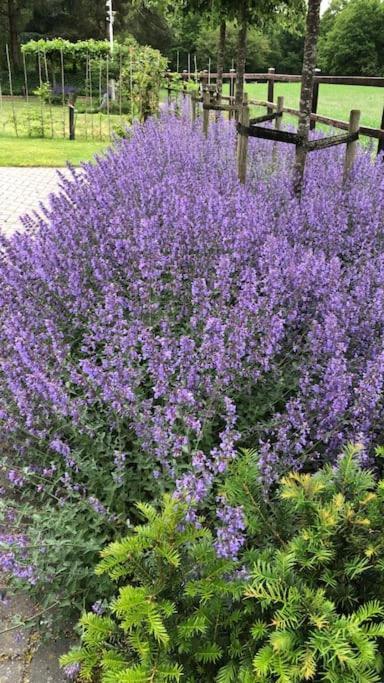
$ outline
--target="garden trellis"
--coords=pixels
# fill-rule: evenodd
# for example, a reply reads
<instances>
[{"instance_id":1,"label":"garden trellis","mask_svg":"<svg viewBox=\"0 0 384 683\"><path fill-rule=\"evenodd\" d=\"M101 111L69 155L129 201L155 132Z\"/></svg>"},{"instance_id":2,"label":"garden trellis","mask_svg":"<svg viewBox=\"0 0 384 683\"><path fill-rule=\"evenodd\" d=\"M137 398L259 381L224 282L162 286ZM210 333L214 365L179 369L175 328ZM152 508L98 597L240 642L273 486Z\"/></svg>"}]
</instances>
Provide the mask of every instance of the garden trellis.
<instances>
[{"instance_id":1,"label":"garden trellis","mask_svg":"<svg viewBox=\"0 0 384 683\"><path fill-rule=\"evenodd\" d=\"M22 64L19 72L14 69L9 58L9 48L5 46L6 71L0 75L0 128L8 135L19 137L66 138L109 142L116 135L124 135L126 127L131 124L133 118L142 118L155 111L155 97L153 93L159 90L167 62L156 49L140 46L132 39L123 44L116 44L113 56L109 54L109 45L104 41L85 41L74 43L60 39L49 41L31 41L22 47ZM116 80L117 86L116 98L112 100L112 83ZM151 95L150 102L147 95L148 84Z\"/></svg>"}]
</instances>

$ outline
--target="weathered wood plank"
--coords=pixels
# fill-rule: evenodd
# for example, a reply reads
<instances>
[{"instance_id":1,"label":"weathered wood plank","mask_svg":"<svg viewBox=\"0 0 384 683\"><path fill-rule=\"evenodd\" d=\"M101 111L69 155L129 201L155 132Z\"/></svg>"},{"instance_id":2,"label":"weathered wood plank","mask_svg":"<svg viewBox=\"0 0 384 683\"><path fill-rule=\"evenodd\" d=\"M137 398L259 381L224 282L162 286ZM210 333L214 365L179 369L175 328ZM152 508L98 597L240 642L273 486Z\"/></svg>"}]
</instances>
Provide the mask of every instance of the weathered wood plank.
<instances>
[{"instance_id":1,"label":"weathered wood plank","mask_svg":"<svg viewBox=\"0 0 384 683\"><path fill-rule=\"evenodd\" d=\"M246 180L247 166L248 142L248 135L250 118L250 114L246 94L244 94L244 101L243 105L240 109L239 120L239 125L240 127L238 135L238 147L237 151L238 155L237 159L238 163L238 176L240 183L244 184Z\"/></svg>"},{"instance_id":2,"label":"weathered wood plank","mask_svg":"<svg viewBox=\"0 0 384 683\"><path fill-rule=\"evenodd\" d=\"M357 85L373 87L384 87L384 77L356 76L335 76L317 75L314 79L320 83L323 83L345 85ZM253 81L268 82L271 78L275 82L301 82L301 75L258 73L246 73L244 77L246 81ZM228 79L232 78L234 73L224 72L223 78ZM211 73L211 78L213 79L217 78L217 73ZM189 76L193 77L194 73Z\"/></svg>"},{"instance_id":3,"label":"weathered wood plank","mask_svg":"<svg viewBox=\"0 0 384 683\"><path fill-rule=\"evenodd\" d=\"M343 179L345 183L348 179L354 163L357 149L357 140L355 139L347 144L345 157L344 168L344 172ZM358 110L352 110L350 113L349 129L349 133L353 134L359 131L359 127L360 117L361 112Z\"/></svg>"}]
</instances>

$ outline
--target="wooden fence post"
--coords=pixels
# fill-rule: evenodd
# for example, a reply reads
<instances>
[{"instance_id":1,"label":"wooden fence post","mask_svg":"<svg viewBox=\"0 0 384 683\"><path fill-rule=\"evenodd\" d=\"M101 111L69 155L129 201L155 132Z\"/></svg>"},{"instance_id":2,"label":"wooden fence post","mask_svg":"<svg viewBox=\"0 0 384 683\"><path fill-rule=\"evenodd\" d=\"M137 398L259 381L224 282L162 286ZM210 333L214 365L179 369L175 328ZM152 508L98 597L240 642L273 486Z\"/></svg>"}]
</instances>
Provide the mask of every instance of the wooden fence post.
<instances>
[{"instance_id":1,"label":"wooden fence post","mask_svg":"<svg viewBox=\"0 0 384 683\"><path fill-rule=\"evenodd\" d=\"M247 168L248 138L248 134L245 131L238 133L238 147L237 152L238 172L238 176L240 183L244 184L246 180ZM250 112L248 102L248 97L247 93L244 93L243 103L239 115L239 123L243 126L247 128L249 127L250 119Z\"/></svg>"},{"instance_id":2,"label":"wooden fence post","mask_svg":"<svg viewBox=\"0 0 384 683\"><path fill-rule=\"evenodd\" d=\"M235 84L236 70L232 68L231 67L230 72L229 90L230 102L229 100L230 105L233 105L235 100ZM228 115L229 120L232 120L234 112L233 111L229 111L229 117Z\"/></svg>"},{"instance_id":3,"label":"wooden fence post","mask_svg":"<svg viewBox=\"0 0 384 683\"><path fill-rule=\"evenodd\" d=\"M377 153L379 154L384 151L384 139L382 138L380 138L378 144L378 151ZM384 130L384 107L383 110L381 122L381 130Z\"/></svg>"},{"instance_id":4,"label":"wooden fence post","mask_svg":"<svg viewBox=\"0 0 384 683\"><path fill-rule=\"evenodd\" d=\"M171 91L171 74L170 70L167 70L166 76L167 80L167 95L168 107L172 106L171 105L171 96L172 98Z\"/></svg>"},{"instance_id":5,"label":"wooden fence post","mask_svg":"<svg viewBox=\"0 0 384 683\"><path fill-rule=\"evenodd\" d=\"M357 141L355 140L346 144L346 149L344 167L344 172L343 181L346 182L352 169L354 162L356 154L357 146ZM355 133L359 131L359 127L360 117L361 112L358 110L351 110L350 114L349 127L349 133Z\"/></svg>"},{"instance_id":6,"label":"wooden fence post","mask_svg":"<svg viewBox=\"0 0 384 683\"><path fill-rule=\"evenodd\" d=\"M203 132L206 137L207 137L208 133L210 113L210 111L208 108L204 108L203 111ZM206 87L203 93L203 105L209 106L211 102L211 94L208 87Z\"/></svg>"},{"instance_id":7,"label":"wooden fence post","mask_svg":"<svg viewBox=\"0 0 384 683\"><path fill-rule=\"evenodd\" d=\"M191 96L191 111L192 123L194 124L197 118L197 97L196 93L192 93Z\"/></svg>"},{"instance_id":8,"label":"wooden fence post","mask_svg":"<svg viewBox=\"0 0 384 683\"><path fill-rule=\"evenodd\" d=\"M321 74L321 69L315 68L315 77L313 85L312 98L312 103L311 112L315 114L317 113L319 94L319 81L315 78ZM310 122L310 130L314 130L316 126L316 121L311 119Z\"/></svg>"},{"instance_id":9,"label":"wooden fence post","mask_svg":"<svg viewBox=\"0 0 384 683\"><path fill-rule=\"evenodd\" d=\"M280 130L281 128L283 111L284 107L284 96L278 96L277 101L277 105L276 114L282 114L275 119L275 129ZM278 152L278 141L273 145L272 156L272 162L274 166L276 163Z\"/></svg>"},{"instance_id":10,"label":"wooden fence post","mask_svg":"<svg viewBox=\"0 0 384 683\"><path fill-rule=\"evenodd\" d=\"M208 75L208 70L204 70L201 75L201 79L202 95L203 95L205 89L207 88L208 84L208 79L209 73Z\"/></svg>"},{"instance_id":11,"label":"wooden fence post","mask_svg":"<svg viewBox=\"0 0 384 683\"><path fill-rule=\"evenodd\" d=\"M70 93L69 96L68 100L69 118L69 139L71 140L75 140L75 108L76 94L74 93Z\"/></svg>"},{"instance_id":12,"label":"wooden fence post","mask_svg":"<svg viewBox=\"0 0 384 683\"><path fill-rule=\"evenodd\" d=\"M268 102L274 102L274 82L273 78L268 77L268 91L267 98ZM275 74L275 68L271 67L269 68L268 69L268 74L272 76L273 75ZM273 110L269 107L268 106L267 111L268 114L272 114Z\"/></svg>"},{"instance_id":13,"label":"wooden fence post","mask_svg":"<svg viewBox=\"0 0 384 683\"><path fill-rule=\"evenodd\" d=\"M183 70L182 78L183 82L183 99L184 101L186 97L187 87L188 74L187 70Z\"/></svg>"}]
</instances>

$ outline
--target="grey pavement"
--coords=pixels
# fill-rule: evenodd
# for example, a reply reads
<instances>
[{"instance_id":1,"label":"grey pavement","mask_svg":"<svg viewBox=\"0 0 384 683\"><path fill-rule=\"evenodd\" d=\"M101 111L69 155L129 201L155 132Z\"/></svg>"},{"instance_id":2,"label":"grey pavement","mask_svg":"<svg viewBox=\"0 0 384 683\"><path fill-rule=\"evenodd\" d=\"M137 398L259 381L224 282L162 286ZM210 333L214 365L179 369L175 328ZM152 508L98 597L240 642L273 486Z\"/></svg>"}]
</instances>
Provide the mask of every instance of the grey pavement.
<instances>
[{"instance_id":1,"label":"grey pavement","mask_svg":"<svg viewBox=\"0 0 384 683\"><path fill-rule=\"evenodd\" d=\"M63 683L67 681L58 663L59 656L68 650L71 644L68 638L64 636L57 641L41 642L42 633L34 629L28 629L22 626L18 626L21 622L30 620L36 612L38 608L24 595L17 596L11 596L0 602L0 683Z\"/></svg>"},{"instance_id":2,"label":"grey pavement","mask_svg":"<svg viewBox=\"0 0 384 683\"><path fill-rule=\"evenodd\" d=\"M27 167L0 167L0 229L8 235L22 227L20 216L39 209L40 202L47 203L50 194L58 189L59 181L58 170L67 174L66 169Z\"/></svg>"}]
</instances>

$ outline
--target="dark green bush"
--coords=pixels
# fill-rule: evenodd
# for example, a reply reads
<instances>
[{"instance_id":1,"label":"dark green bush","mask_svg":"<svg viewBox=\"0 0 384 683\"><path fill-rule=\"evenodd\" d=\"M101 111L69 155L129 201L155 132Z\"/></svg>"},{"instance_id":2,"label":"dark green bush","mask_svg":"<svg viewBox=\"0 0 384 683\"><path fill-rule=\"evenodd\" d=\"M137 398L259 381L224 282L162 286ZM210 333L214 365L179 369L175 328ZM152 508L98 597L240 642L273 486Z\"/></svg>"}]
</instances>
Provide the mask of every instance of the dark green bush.
<instances>
[{"instance_id":1,"label":"dark green bush","mask_svg":"<svg viewBox=\"0 0 384 683\"><path fill-rule=\"evenodd\" d=\"M222 492L229 504L241 504L247 520L246 542L241 557L235 560L219 559L207 519L196 527L184 521L185 510L174 498L165 497L160 511L146 504L137 506L146 520L124 539L111 544L103 551L97 574L107 574L116 583L117 591L105 614L88 613L81 618L82 644L62 658L62 664L71 674L80 669L80 680L107 683L126 683L180 681L191 683L294 683L304 681L331 683L372 683L381 680L384 627L384 482L376 483L371 473L358 467L358 448L348 447L336 468L327 467L314 475L293 473L284 478L271 498L265 498L259 484L257 456L248 451L234 464L225 481Z\"/></svg>"}]
</instances>

